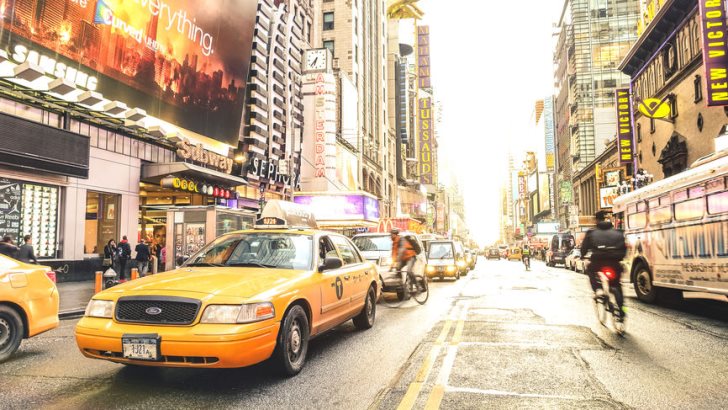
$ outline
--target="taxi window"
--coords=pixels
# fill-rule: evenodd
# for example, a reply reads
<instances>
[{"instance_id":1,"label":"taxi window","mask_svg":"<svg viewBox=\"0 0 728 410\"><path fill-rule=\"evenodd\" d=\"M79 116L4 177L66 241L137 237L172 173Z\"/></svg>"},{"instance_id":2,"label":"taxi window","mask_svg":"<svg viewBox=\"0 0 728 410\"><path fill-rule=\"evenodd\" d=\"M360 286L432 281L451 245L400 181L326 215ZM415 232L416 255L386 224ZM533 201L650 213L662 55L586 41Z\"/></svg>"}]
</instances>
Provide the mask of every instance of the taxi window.
<instances>
[{"instance_id":1,"label":"taxi window","mask_svg":"<svg viewBox=\"0 0 728 410\"><path fill-rule=\"evenodd\" d=\"M258 267L280 269L310 270L312 265L312 236L306 235L259 232L261 233L241 233L225 235L212 242L190 258L183 266L203 266Z\"/></svg>"},{"instance_id":2,"label":"taxi window","mask_svg":"<svg viewBox=\"0 0 728 410\"><path fill-rule=\"evenodd\" d=\"M330 238L337 248L340 254L345 265L361 263L359 256L354 247L346 238L338 236L331 236Z\"/></svg>"},{"instance_id":3,"label":"taxi window","mask_svg":"<svg viewBox=\"0 0 728 410\"><path fill-rule=\"evenodd\" d=\"M431 242L429 248L428 259L453 259L453 247L452 243L446 242Z\"/></svg>"}]
</instances>

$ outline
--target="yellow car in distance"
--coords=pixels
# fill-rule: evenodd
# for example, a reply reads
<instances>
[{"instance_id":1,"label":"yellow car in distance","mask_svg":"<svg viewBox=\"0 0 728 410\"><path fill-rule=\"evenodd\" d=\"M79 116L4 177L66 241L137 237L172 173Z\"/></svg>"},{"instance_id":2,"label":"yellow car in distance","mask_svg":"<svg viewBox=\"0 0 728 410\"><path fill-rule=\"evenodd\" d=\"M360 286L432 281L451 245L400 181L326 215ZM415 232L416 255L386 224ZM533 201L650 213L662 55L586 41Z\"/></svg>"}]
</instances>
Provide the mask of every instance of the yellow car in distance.
<instances>
[{"instance_id":1,"label":"yellow car in distance","mask_svg":"<svg viewBox=\"0 0 728 410\"><path fill-rule=\"evenodd\" d=\"M22 339L34 336L57 327L59 323L59 296L55 282L55 273L45 266L24 263L0 254L0 363L6 361L20 346Z\"/></svg>"},{"instance_id":2,"label":"yellow car in distance","mask_svg":"<svg viewBox=\"0 0 728 410\"><path fill-rule=\"evenodd\" d=\"M508 260L510 261L512 260L521 261L522 259L521 249L517 247L513 247L515 248L510 248L508 252Z\"/></svg>"},{"instance_id":3,"label":"yellow car in distance","mask_svg":"<svg viewBox=\"0 0 728 410\"><path fill-rule=\"evenodd\" d=\"M85 356L119 363L152 366L212 368L232 368L249 366L272 358L283 375L296 375L304 365L310 339L351 319L358 329L368 329L374 325L378 292L378 276L374 264L364 260L350 240L342 235L318 230L312 214L298 205L280 201L269 201L255 229L225 234L207 245L176 270L124 283L97 294L89 303L85 315L77 325L75 333L78 347Z\"/></svg>"},{"instance_id":4,"label":"yellow car in distance","mask_svg":"<svg viewBox=\"0 0 728 410\"><path fill-rule=\"evenodd\" d=\"M428 278L438 278L442 280L447 277L457 280L460 278L460 269L457 258L456 249L456 243L451 240L435 240L430 242L427 255L427 264L425 269L425 273Z\"/></svg>"}]
</instances>

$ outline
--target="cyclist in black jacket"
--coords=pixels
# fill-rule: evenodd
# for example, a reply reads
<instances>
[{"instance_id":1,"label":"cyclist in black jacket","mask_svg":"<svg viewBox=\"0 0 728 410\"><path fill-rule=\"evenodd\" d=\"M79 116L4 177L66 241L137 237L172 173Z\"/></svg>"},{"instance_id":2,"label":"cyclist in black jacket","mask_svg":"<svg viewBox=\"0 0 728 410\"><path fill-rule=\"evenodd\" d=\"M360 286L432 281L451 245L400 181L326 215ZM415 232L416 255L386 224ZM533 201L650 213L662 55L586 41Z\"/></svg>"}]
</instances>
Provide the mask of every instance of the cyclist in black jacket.
<instances>
[{"instance_id":1,"label":"cyclist in black jacket","mask_svg":"<svg viewBox=\"0 0 728 410\"><path fill-rule=\"evenodd\" d=\"M617 283L620 283L623 268L621 262L624 258L626 254L625 238L622 230L615 229L610 221L606 219L606 212L601 211L596 213L597 224L597 228L588 231L581 245L581 251L582 259L587 253L591 252L590 262L586 270L590 281L591 286L596 295L601 289L597 273L606 266L613 268L615 270ZM615 287L615 296L618 305L623 314L625 310L623 307L623 295L621 289L621 285Z\"/></svg>"}]
</instances>

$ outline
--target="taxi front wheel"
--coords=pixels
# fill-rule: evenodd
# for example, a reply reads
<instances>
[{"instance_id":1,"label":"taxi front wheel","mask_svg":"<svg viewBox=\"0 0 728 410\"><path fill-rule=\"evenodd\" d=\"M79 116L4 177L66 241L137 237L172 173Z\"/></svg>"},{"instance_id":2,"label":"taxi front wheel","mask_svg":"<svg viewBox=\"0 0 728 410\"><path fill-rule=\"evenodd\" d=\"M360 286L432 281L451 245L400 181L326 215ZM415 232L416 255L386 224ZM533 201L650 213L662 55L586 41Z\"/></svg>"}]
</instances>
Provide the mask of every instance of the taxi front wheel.
<instances>
[{"instance_id":1,"label":"taxi front wheel","mask_svg":"<svg viewBox=\"0 0 728 410\"><path fill-rule=\"evenodd\" d=\"M285 317L282 324L273 357L279 371L286 376L293 376L299 373L303 367L305 362L308 347L309 335L309 324L308 319L304 310L300 305L294 305L288 312Z\"/></svg>"},{"instance_id":2,"label":"taxi front wheel","mask_svg":"<svg viewBox=\"0 0 728 410\"><path fill-rule=\"evenodd\" d=\"M375 298L376 292L374 287L370 286L369 290L366 297L364 306L361 312L357 316L353 318L353 323L357 329L361 330L365 330L371 328L374 324L376 313L376 305Z\"/></svg>"},{"instance_id":3,"label":"taxi front wheel","mask_svg":"<svg viewBox=\"0 0 728 410\"><path fill-rule=\"evenodd\" d=\"M24 332L22 319L15 310L7 306L0 306L0 363L6 361L18 348L22 340Z\"/></svg>"}]
</instances>

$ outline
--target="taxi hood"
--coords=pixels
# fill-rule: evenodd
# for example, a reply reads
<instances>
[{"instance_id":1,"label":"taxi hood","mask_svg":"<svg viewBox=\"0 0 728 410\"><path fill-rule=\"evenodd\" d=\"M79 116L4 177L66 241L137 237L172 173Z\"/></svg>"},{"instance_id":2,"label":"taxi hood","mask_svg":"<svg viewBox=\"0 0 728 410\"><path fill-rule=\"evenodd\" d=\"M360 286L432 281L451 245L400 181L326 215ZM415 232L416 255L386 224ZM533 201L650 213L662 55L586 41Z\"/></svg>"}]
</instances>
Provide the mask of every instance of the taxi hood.
<instances>
[{"instance_id":1,"label":"taxi hood","mask_svg":"<svg viewBox=\"0 0 728 410\"><path fill-rule=\"evenodd\" d=\"M156 294L173 295L203 299L210 297L218 296L249 299L268 292L282 291L307 276L312 272L299 270L283 269L224 267L185 267L127 282L109 289L105 291L119 296L150 295Z\"/></svg>"}]
</instances>

